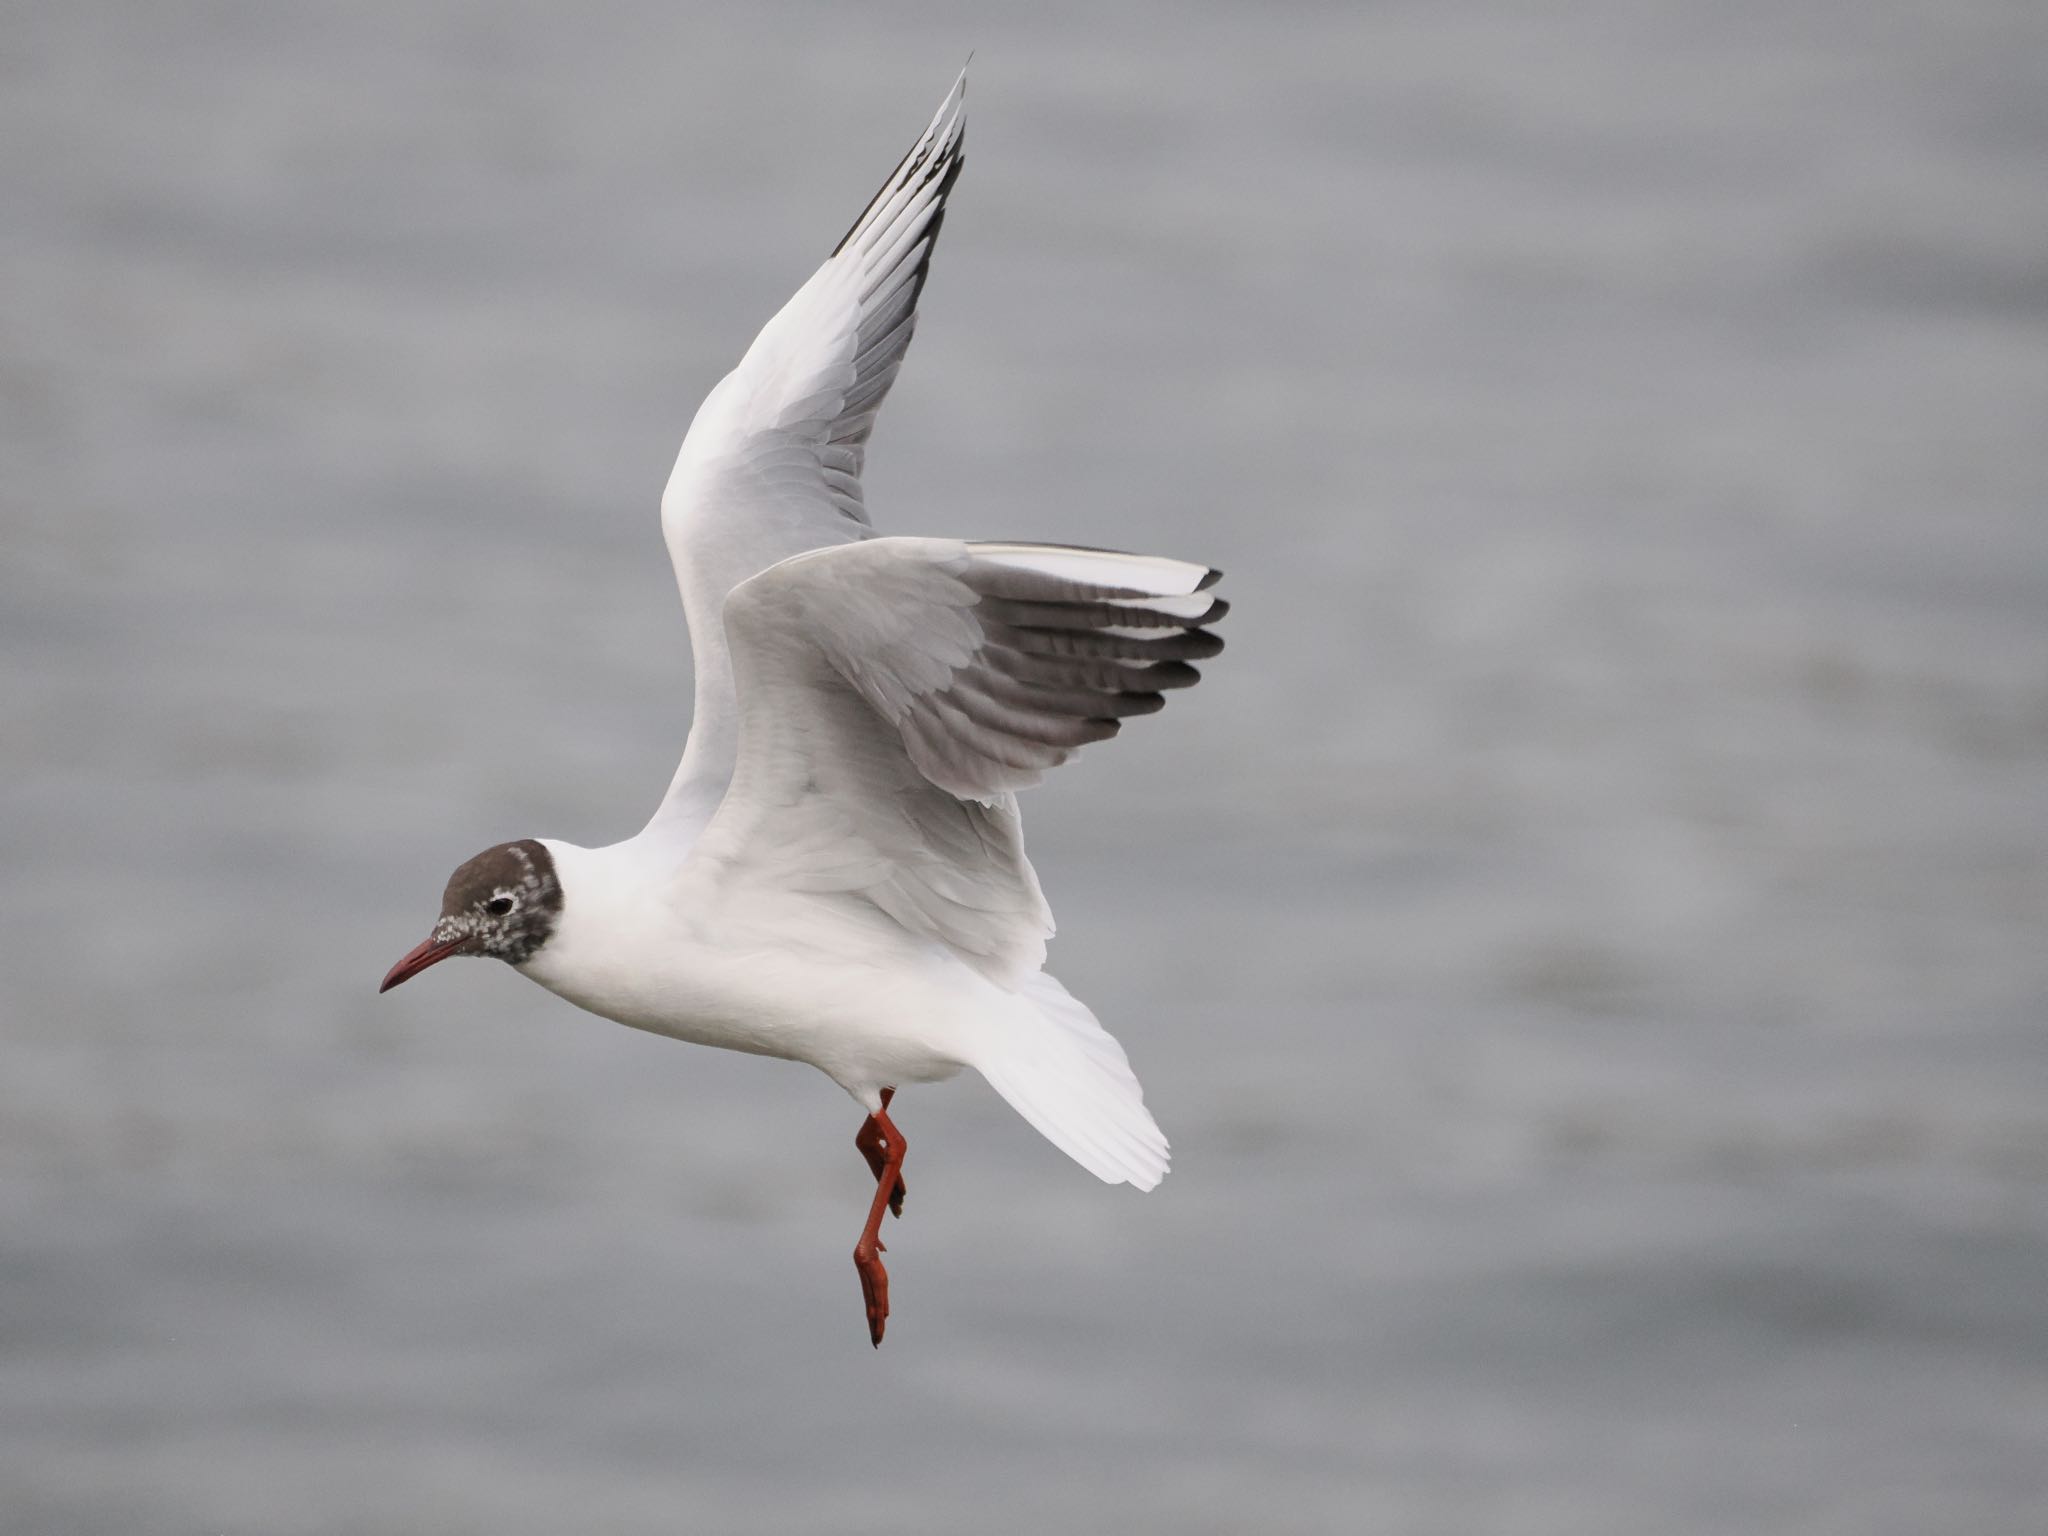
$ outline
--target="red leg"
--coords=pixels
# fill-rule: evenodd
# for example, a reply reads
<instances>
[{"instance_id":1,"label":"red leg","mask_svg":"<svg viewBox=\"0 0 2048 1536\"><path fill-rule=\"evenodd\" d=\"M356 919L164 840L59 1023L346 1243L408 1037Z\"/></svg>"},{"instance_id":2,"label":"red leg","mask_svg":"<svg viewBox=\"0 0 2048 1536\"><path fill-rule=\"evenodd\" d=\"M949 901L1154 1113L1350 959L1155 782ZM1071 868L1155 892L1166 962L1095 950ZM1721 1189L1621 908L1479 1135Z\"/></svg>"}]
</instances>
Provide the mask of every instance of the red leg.
<instances>
[{"instance_id":1,"label":"red leg","mask_svg":"<svg viewBox=\"0 0 2048 1536\"><path fill-rule=\"evenodd\" d=\"M885 1210L889 1209L891 1193L900 1187L899 1175L906 1148L901 1134L887 1115L887 1100L893 1090L883 1090L883 1108L870 1117L869 1124L875 1126L883 1142L874 1198L862 1233L852 1255L861 1282L872 1344L879 1348L889 1313L887 1273L879 1257L883 1249L878 1230Z\"/></svg>"},{"instance_id":2,"label":"red leg","mask_svg":"<svg viewBox=\"0 0 2048 1536\"><path fill-rule=\"evenodd\" d=\"M887 1140L875 1117L870 1116L863 1123L855 1138L855 1144L866 1160L874 1177L880 1182L885 1159ZM900 1176L896 1179L889 1201L891 1211L896 1217L901 1218L906 1189ZM894 1088L883 1088L881 1092L882 1107L886 1110L893 1096Z\"/></svg>"}]
</instances>

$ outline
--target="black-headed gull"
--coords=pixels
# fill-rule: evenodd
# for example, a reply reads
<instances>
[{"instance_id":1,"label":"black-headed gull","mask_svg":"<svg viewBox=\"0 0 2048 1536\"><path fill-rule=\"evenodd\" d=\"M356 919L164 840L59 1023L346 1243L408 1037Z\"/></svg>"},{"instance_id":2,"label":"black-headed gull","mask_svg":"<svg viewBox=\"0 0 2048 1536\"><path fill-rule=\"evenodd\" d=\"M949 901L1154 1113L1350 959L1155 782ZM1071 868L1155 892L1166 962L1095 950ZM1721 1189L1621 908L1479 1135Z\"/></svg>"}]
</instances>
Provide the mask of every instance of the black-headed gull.
<instances>
[{"instance_id":1,"label":"black-headed gull","mask_svg":"<svg viewBox=\"0 0 2048 1536\"><path fill-rule=\"evenodd\" d=\"M1015 792L1198 677L1190 662L1217 653L1215 570L1186 562L1073 547L872 536L859 484L865 441L909 343L933 245L962 162L964 73L925 132L822 267L769 323L696 414L663 497L662 516L694 647L696 709L680 767L657 813L638 835L601 849L528 838L490 848L454 871L432 934L389 971L383 991L454 955L500 958L580 1008L676 1039L811 1063L835 1079L868 1113L855 1141L878 1183L855 1253L872 1341L879 1345L890 1306L878 1230L885 1208L901 1216L904 1139L888 1113L895 1089L976 1068L1039 1132L1101 1179L1152 1189L1167 1172L1169 1151L1119 1043L1042 966L1053 921L1023 847Z\"/></svg>"}]
</instances>

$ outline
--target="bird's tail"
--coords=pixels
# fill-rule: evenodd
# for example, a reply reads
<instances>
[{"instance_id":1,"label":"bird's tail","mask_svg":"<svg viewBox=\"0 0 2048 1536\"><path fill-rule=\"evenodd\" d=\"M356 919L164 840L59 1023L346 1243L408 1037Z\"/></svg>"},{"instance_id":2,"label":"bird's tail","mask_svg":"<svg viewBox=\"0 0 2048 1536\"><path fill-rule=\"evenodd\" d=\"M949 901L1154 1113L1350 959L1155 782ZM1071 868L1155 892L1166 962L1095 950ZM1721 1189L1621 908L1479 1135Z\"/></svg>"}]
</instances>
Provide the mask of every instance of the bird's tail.
<instances>
[{"instance_id":1,"label":"bird's tail","mask_svg":"<svg viewBox=\"0 0 2048 1536\"><path fill-rule=\"evenodd\" d=\"M1030 975L1021 988L1022 1010L999 1027L999 1034L976 1067L1011 1106L1051 1142L1102 1180L1151 1190L1164 1178L1169 1166L1169 1144L1143 1102L1143 1092L1119 1043L1101 1027L1091 1011L1049 974Z\"/></svg>"}]
</instances>

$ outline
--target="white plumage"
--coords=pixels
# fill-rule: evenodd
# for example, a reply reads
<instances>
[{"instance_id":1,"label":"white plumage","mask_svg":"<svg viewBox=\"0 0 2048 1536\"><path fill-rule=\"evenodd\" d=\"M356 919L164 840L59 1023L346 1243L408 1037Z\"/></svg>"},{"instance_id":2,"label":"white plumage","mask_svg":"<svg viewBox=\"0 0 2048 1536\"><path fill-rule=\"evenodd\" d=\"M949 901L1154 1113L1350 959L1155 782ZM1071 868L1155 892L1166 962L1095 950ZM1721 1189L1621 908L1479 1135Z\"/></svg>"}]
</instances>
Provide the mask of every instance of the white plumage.
<instances>
[{"instance_id":1,"label":"white plumage","mask_svg":"<svg viewBox=\"0 0 2048 1536\"><path fill-rule=\"evenodd\" d=\"M1165 1174L1168 1151L1121 1049L1084 1007L1041 970L1053 920L1024 851L1015 791L1197 676L1187 662L1219 647L1200 626L1223 612L1205 590L1216 573L1185 562L1056 547L912 538L875 538L791 556L737 586L725 599L725 681L736 688L735 765L713 817L683 845L682 817L672 814L629 841L593 851L546 839L565 893L558 931L521 969L575 1003L616 1020L690 1041L812 1062L874 1113L883 1088L936 1080L971 1065L1052 1141L1103 1179L1151 1188Z\"/></svg>"},{"instance_id":2,"label":"white plumage","mask_svg":"<svg viewBox=\"0 0 2048 1536\"><path fill-rule=\"evenodd\" d=\"M862 1146L880 1182L858 1262L876 1342L889 1309L874 1230L901 1163L903 1141L884 1111L894 1088L976 1068L1036 1129L1101 1179L1151 1189L1167 1172L1168 1149L1121 1047L1042 967L1053 921L1023 846L1015 792L1198 677L1190 664L1221 649L1204 627L1223 614L1212 569L1182 561L1069 547L872 536L860 482L866 439L911 338L930 254L961 164L965 77L829 259L768 324L696 414L665 491L661 512L695 651L696 709L682 762L660 807L638 836L596 850L545 839L490 851L457 872L437 935L392 971L389 987L451 953L495 953L576 1005L625 1024L698 1043L810 1062L836 1079L870 1114ZM497 854L514 885L492 882Z\"/></svg>"}]
</instances>

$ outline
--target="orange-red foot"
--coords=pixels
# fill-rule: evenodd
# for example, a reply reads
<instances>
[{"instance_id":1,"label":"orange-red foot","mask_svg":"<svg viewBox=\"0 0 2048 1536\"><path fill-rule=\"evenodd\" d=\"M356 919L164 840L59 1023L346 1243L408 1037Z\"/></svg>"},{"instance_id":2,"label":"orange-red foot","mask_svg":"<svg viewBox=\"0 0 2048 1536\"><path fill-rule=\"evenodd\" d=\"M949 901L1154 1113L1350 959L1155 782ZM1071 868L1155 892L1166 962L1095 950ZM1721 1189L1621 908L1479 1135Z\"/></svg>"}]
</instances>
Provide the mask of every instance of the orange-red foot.
<instances>
[{"instance_id":1,"label":"orange-red foot","mask_svg":"<svg viewBox=\"0 0 2048 1536\"><path fill-rule=\"evenodd\" d=\"M871 1342L877 1349L882 1341L889 1312L887 1272L878 1254L882 1246L878 1240L871 1246L864 1240L854 1251L854 1261L860 1278Z\"/></svg>"},{"instance_id":2,"label":"orange-red foot","mask_svg":"<svg viewBox=\"0 0 2048 1536\"><path fill-rule=\"evenodd\" d=\"M904 1192L900 1172L906 1150L903 1137L886 1113L894 1089L884 1088L880 1093L881 1107L869 1117L856 1138L856 1144L868 1159L876 1179L876 1189L863 1230L852 1255L860 1279L872 1345L880 1347L889 1313L888 1275L879 1255L885 1250L878 1233L885 1208L900 1213Z\"/></svg>"}]
</instances>

